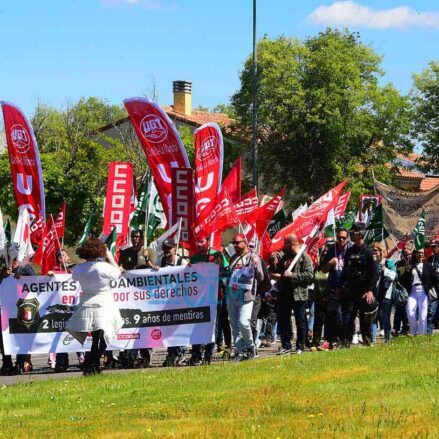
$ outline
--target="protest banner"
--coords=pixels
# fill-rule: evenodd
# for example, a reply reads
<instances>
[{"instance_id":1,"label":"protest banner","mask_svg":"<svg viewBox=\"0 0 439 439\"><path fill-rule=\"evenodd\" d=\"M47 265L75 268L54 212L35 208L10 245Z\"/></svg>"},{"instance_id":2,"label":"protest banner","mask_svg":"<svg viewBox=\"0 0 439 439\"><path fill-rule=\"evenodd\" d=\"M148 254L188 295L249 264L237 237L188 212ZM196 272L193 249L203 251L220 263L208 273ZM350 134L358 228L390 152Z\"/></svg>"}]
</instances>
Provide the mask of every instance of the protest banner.
<instances>
[{"instance_id":1,"label":"protest banner","mask_svg":"<svg viewBox=\"0 0 439 439\"><path fill-rule=\"evenodd\" d=\"M382 202L385 214L384 223L385 227L395 242L401 240L406 233L411 233L415 228L421 215L423 210L425 210L425 241L434 239L439 226L439 185L429 191L421 192L407 192L385 184L375 180L374 185L375 189L382 197Z\"/></svg>"},{"instance_id":2,"label":"protest banner","mask_svg":"<svg viewBox=\"0 0 439 439\"><path fill-rule=\"evenodd\" d=\"M12 181L17 208L24 207L28 210L31 224L37 218L42 217L40 228L41 229L46 218L45 207L45 197L42 170L37 142L32 128L28 120L18 107L10 103L5 102L1 102L3 113L4 124L11 170Z\"/></svg>"},{"instance_id":3,"label":"protest banner","mask_svg":"<svg viewBox=\"0 0 439 439\"><path fill-rule=\"evenodd\" d=\"M146 156L157 187L162 204L165 211L168 222L172 219L170 213L171 208L172 188L171 169L174 167L191 167L184 146L176 128L164 110L157 104L145 98L132 98L124 100L124 104Z\"/></svg>"},{"instance_id":4,"label":"protest banner","mask_svg":"<svg viewBox=\"0 0 439 439\"><path fill-rule=\"evenodd\" d=\"M214 123L206 123L194 131L195 151L195 206L196 216L198 217L203 209L210 203L220 189L222 179L224 150L222 133L218 124Z\"/></svg>"},{"instance_id":5,"label":"protest banner","mask_svg":"<svg viewBox=\"0 0 439 439\"><path fill-rule=\"evenodd\" d=\"M146 348L154 348L209 343L214 341L214 330L216 315L218 280L219 276L218 265L211 262L189 266L166 267L159 270L138 270L125 272L118 281L112 282L112 290L107 293L112 294L120 310L124 323L116 338L112 340L108 350ZM22 277L18 279L11 277L4 280L0 286L1 326L6 354L17 354L59 352L74 352L91 349L91 336L83 346L64 329L80 299L81 292L79 284L73 280L70 274L50 276Z\"/></svg>"}]
</instances>

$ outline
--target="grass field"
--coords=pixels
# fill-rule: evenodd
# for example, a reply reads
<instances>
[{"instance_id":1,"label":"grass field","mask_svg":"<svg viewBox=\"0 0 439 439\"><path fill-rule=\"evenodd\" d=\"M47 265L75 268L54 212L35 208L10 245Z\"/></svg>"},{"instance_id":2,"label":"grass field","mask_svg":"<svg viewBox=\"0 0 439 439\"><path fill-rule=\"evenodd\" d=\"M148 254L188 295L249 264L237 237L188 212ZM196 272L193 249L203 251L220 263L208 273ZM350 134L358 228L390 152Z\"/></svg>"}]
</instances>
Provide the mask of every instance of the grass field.
<instances>
[{"instance_id":1,"label":"grass field","mask_svg":"<svg viewBox=\"0 0 439 439\"><path fill-rule=\"evenodd\" d=\"M111 374L63 381L53 380L3 387L0 391L0 438L36 437L98 437L121 438L154 437L250 437L283 438L291 437L354 438L439 438L439 336L415 338L400 338L389 345L318 353L309 353L299 356L269 358L238 364L220 364L207 367L160 370L146 370L122 374Z\"/></svg>"}]
</instances>

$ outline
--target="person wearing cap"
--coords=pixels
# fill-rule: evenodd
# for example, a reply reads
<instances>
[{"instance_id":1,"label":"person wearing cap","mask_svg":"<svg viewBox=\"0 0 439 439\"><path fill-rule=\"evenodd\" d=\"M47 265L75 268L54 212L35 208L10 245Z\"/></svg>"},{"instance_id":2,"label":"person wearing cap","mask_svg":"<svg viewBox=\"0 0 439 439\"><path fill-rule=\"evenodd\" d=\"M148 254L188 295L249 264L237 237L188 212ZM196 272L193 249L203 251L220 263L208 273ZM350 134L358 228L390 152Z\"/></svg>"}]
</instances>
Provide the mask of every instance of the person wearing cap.
<instances>
[{"instance_id":1,"label":"person wearing cap","mask_svg":"<svg viewBox=\"0 0 439 439\"><path fill-rule=\"evenodd\" d=\"M343 341L346 347L350 347L355 329L355 320L358 313L360 321L360 329L364 345L372 345L372 324L375 319L378 308L376 297L376 291L378 279L378 267L374 259L373 253L370 248L366 246L364 241L365 229L365 224L361 222L355 222L350 231L351 240L354 244L346 251L345 262L337 291L342 300L343 316Z\"/></svg>"},{"instance_id":2,"label":"person wearing cap","mask_svg":"<svg viewBox=\"0 0 439 439\"><path fill-rule=\"evenodd\" d=\"M177 255L177 244L175 240L171 238L167 238L162 244L163 257L158 261L158 266L151 267L159 270L164 267L177 266L187 265L187 261L183 258ZM184 362L185 346L173 346L167 348L167 355L162 365L165 367L181 366Z\"/></svg>"},{"instance_id":3,"label":"person wearing cap","mask_svg":"<svg viewBox=\"0 0 439 439\"><path fill-rule=\"evenodd\" d=\"M131 270L151 268L151 264L149 260L147 251L144 247L144 239L142 231L139 229L134 229L131 233L131 238L132 246L120 251L118 264L125 270ZM131 349L119 352L119 360L121 361L122 367L130 368L134 368L138 367L142 368L146 368L150 366L151 358L151 349L147 348L143 348L141 349ZM112 351L105 351L104 363L106 367L114 367L115 362L113 356Z\"/></svg>"},{"instance_id":4,"label":"person wearing cap","mask_svg":"<svg viewBox=\"0 0 439 439\"><path fill-rule=\"evenodd\" d=\"M210 235L196 242L198 251L195 255L191 257L190 262L192 264L212 262L218 264L220 268L220 283L218 289L218 300L220 300L220 295L222 290L222 275L224 270L228 265L228 263L221 252L211 249L210 244ZM201 351L202 345L192 345L192 354L188 364L196 366L204 364L210 365L212 360L215 345L214 341L205 345L204 354L204 360L203 360ZM218 329L218 319L219 317L221 304L218 301L217 306L217 316L215 324L215 335Z\"/></svg>"},{"instance_id":5,"label":"person wearing cap","mask_svg":"<svg viewBox=\"0 0 439 439\"><path fill-rule=\"evenodd\" d=\"M256 358L256 352L250 320L251 321L253 306L258 286L264 279L264 274L259 256L250 251L248 245L246 238L243 234L236 234L232 242L236 253L231 258L229 267L231 275L226 291L228 309L236 351L233 361L239 361Z\"/></svg>"}]
</instances>

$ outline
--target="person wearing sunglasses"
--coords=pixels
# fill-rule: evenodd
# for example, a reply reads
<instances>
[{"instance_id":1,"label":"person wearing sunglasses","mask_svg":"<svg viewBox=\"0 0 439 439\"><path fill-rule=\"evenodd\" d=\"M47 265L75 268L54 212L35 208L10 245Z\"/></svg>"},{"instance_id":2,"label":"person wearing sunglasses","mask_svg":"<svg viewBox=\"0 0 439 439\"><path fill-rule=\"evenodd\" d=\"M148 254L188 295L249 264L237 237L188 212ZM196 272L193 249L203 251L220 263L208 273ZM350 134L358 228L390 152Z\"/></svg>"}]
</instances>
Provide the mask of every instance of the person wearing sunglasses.
<instances>
[{"instance_id":1,"label":"person wearing sunglasses","mask_svg":"<svg viewBox=\"0 0 439 439\"><path fill-rule=\"evenodd\" d=\"M378 267L374 259L373 251L365 245L364 239L366 226L361 222L355 222L350 231L351 241L355 244L346 251L344 265L339 284L339 294L342 294L343 320L344 346L349 347L352 341L355 330L355 319L359 313L360 329L364 345L372 345L372 324L375 319L378 308L376 297L377 282L379 277L378 272Z\"/></svg>"},{"instance_id":2,"label":"person wearing sunglasses","mask_svg":"<svg viewBox=\"0 0 439 439\"><path fill-rule=\"evenodd\" d=\"M251 325L251 321L253 306L258 286L264 279L264 274L259 256L249 250L247 240L243 234L237 234L233 239L232 243L236 252L230 260L229 265L231 276L226 290L227 304L236 352L233 361L239 362L244 360L256 358L256 352Z\"/></svg>"},{"instance_id":3,"label":"person wearing sunglasses","mask_svg":"<svg viewBox=\"0 0 439 439\"><path fill-rule=\"evenodd\" d=\"M317 348L320 350L332 350L335 342L340 339L341 341L343 324L342 305L341 298L337 291L337 287L344 267L346 252L351 245L348 238L348 231L344 228L339 228L337 232L335 245L331 246L323 257L321 263L320 271L328 274L325 293L326 305L325 316L326 334L326 341Z\"/></svg>"}]
</instances>

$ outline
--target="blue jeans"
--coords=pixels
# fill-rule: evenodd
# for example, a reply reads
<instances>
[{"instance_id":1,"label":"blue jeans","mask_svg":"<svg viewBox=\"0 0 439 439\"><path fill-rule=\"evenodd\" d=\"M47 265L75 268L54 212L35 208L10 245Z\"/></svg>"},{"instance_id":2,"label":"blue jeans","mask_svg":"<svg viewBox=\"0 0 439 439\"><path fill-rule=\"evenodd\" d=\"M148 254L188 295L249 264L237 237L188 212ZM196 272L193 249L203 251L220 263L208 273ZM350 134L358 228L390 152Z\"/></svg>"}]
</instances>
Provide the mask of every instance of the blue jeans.
<instances>
[{"instance_id":1,"label":"blue jeans","mask_svg":"<svg viewBox=\"0 0 439 439\"><path fill-rule=\"evenodd\" d=\"M253 309L253 301L244 302L241 297L227 297L227 305L234 342L238 354L244 353L245 349L254 348L254 344L252 331L250 323Z\"/></svg>"},{"instance_id":2,"label":"blue jeans","mask_svg":"<svg viewBox=\"0 0 439 439\"><path fill-rule=\"evenodd\" d=\"M434 329L434 324L437 313L438 307L438 300L434 300L436 301L430 301L428 306L427 323L427 334L432 334Z\"/></svg>"}]
</instances>

